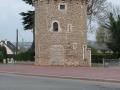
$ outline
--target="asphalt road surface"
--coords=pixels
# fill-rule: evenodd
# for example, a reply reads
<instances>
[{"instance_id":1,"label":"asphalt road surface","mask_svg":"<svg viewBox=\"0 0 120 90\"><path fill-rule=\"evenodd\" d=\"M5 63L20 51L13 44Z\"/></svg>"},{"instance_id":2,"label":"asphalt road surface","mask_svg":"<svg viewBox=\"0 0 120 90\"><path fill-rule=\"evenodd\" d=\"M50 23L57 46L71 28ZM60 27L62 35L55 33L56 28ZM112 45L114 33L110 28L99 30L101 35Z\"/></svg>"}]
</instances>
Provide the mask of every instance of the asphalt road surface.
<instances>
[{"instance_id":1,"label":"asphalt road surface","mask_svg":"<svg viewBox=\"0 0 120 90\"><path fill-rule=\"evenodd\" d=\"M120 83L112 83L104 82L88 81L79 80L65 79L52 78L42 77L28 76L18 75L10 74L0 73L0 90L120 90Z\"/></svg>"}]
</instances>

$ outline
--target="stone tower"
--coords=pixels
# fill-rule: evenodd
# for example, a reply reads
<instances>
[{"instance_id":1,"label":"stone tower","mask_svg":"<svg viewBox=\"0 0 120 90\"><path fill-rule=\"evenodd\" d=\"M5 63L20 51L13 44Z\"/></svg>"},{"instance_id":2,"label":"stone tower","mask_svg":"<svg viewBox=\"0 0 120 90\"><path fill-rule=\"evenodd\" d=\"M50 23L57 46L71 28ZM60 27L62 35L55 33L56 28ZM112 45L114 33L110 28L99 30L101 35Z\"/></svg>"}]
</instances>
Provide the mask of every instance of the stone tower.
<instances>
[{"instance_id":1,"label":"stone tower","mask_svg":"<svg viewBox=\"0 0 120 90\"><path fill-rule=\"evenodd\" d=\"M59 65L86 66L90 66L91 64L91 54L90 50L87 49L87 30L86 21L87 17L86 10L86 4L85 0L35 0L33 1L35 8L35 54L35 64L38 65Z\"/></svg>"}]
</instances>

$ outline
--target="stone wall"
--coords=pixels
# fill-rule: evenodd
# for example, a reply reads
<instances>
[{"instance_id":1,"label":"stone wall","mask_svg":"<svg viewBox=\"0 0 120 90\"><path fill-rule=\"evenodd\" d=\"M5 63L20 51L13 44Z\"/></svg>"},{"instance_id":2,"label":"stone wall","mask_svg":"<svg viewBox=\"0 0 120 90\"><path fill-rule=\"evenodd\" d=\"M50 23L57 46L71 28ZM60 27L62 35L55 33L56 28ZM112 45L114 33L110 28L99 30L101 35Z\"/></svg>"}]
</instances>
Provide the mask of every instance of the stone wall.
<instances>
[{"instance_id":1,"label":"stone wall","mask_svg":"<svg viewBox=\"0 0 120 90\"><path fill-rule=\"evenodd\" d=\"M39 0L34 3L35 9L35 53L36 51L35 60L36 58L35 63L37 65L65 65L84 66L90 66L89 62L90 60L90 53L87 52L87 48L85 48L86 52L84 54L84 48L83 46L87 44L87 36L86 20L87 16L86 11L86 4L82 2L80 1L82 0L49 0L49 3L47 3L47 0ZM54 21L59 23L59 28L58 32L53 32L52 29L52 25ZM61 4L65 4L67 8L63 11L60 11L59 9L59 5ZM69 29L68 26L69 24L72 25L72 31L67 30ZM84 56L89 58L84 59Z\"/></svg>"}]
</instances>

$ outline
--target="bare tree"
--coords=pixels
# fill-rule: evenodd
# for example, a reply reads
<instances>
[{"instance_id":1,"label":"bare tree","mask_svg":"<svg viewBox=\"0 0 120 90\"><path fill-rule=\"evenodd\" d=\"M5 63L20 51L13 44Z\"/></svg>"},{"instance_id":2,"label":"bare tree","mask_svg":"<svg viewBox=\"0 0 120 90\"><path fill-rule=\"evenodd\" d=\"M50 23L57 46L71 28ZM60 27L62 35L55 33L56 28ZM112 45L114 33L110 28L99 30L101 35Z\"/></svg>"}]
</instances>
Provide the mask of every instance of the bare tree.
<instances>
[{"instance_id":1,"label":"bare tree","mask_svg":"<svg viewBox=\"0 0 120 90\"><path fill-rule=\"evenodd\" d=\"M120 16L120 6L116 5L112 5L110 2L109 5L101 15L99 15L98 21L101 25L107 23L105 24L109 24L109 19L110 13L112 13L114 18L117 19L118 17L119 14Z\"/></svg>"},{"instance_id":2,"label":"bare tree","mask_svg":"<svg viewBox=\"0 0 120 90\"><path fill-rule=\"evenodd\" d=\"M87 15L90 16L96 16L104 11L107 5L106 2L107 4L107 0L87 0Z\"/></svg>"},{"instance_id":3,"label":"bare tree","mask_svg":"<svg viewBox=\"0 0 120 90\"><path fill-rule=\"evenodd\" d=\"M87 0L87 8L88 22L88 32L90 33L95 31L96 30L96 26L98 25L94 24L98 22L96 21L103 16L102 15L105 11L108 4L107 5L107 0Z\"/></svg>"}]
</instances>

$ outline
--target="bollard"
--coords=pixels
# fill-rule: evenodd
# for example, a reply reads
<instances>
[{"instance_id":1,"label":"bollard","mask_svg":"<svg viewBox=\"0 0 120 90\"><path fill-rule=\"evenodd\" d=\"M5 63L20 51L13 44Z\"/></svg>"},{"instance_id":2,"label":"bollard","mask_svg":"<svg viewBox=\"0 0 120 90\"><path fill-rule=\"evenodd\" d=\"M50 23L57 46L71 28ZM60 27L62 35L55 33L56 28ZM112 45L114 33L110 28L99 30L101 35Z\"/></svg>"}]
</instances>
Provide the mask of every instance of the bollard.
<instances>
[{"instance_id":1,"label":"bollard","mask_svg":"<svg viewBox=\"0 0 120 90\"><path fill-rule=\"evenodd\" d=\"M3 64L6 64L6 59L3 59Z\"/></svg>"},{"instance_id":2,"label":"bollard","mask_svg":"<svg viewBox=\"0 0 120 90\"><path fill-rule=\"evenodd\" d=\"M11 63L14 64L14 60L15 59L11 58Z\"/></svg>"}]
</instances>

